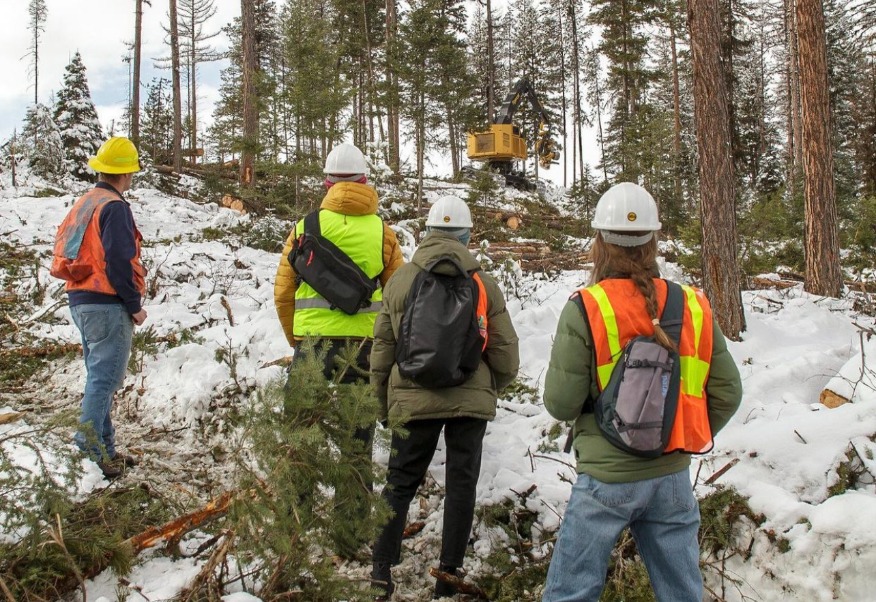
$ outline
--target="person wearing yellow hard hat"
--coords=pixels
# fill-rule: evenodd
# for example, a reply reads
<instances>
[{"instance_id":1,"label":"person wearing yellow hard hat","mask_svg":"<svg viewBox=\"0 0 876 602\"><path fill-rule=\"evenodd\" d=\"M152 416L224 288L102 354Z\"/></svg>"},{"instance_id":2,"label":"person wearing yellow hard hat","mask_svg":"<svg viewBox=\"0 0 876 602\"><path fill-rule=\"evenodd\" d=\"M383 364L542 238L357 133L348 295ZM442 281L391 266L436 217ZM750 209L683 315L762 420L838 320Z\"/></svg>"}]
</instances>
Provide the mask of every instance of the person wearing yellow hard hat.
<instances>
[{"instance_id":1,"label":"person wearing yellow hard hat","mask_svg":"<svg viewBox=\"0 0 876 602\"><path fill-rule=\"evenodd\" d=\"M51 275L65 281L72 320L80 331L87 373L85 389L81 404L80 427L74 437L77 444L98 466L108 480L120 476L126 468L136 465L135 459L116 450L114 429L111 418L113 396L123 383L131 347L134 326L143 324L148 316L142 305L146 290L145 281L146 271L140 260L142 236L136 226L131 208L124 194L131 186L134 174L140 170L139 154L134 144L125 137L110 137L87 164L99 174L96 186L76 201L58 229L54 248Z\"/></svg>"}]
</instances>

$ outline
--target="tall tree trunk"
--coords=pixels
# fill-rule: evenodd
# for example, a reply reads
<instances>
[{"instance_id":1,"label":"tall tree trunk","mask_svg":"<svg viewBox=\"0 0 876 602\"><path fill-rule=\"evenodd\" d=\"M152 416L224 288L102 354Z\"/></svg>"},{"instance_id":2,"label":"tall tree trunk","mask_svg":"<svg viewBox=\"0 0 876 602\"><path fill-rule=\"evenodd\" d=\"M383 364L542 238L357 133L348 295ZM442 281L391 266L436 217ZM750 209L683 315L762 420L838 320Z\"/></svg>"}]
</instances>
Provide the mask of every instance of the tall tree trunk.
<instances>
[{"instance_id":1,"label":"tall tree trunk","mask_svg":"<svg viewBox=\"0 0 876 602\"><path fill-rule=\"evenodd\" d=\"M176 0L169 0L170 18L170 34L172 69L173 103L173 130L172 159L174 171L180 172L182 168L181 139L182 135L181 98L180 69L180 57Z\"/></svg>"},{"instance_id":2,"label":"tall tree trunk","mask_svg":"<svg viewBox=\"0 0 876 602\"><path fill-rule=\"evenodd\" d=\"M558 11L558 29L560 37L559 43L560 47L560 52L561 106L562 117L561 122L563 145L563 152L565 153L568 146L567 142L568 138L567 131L567 79L565 60L565 51L563 21L563 11L561 6ZM567 179L568 163L565 156L563 156L563 186L567 187Z\"/></svg>"},{"instance_id":3,"label":"tall tree trunk","mask_svg":"<svg viewBox=\"0 0 876 602\"><path fill-rule=\"evenodd\" d=\"M460 160L459 141L457 137L457 129L449 103L445 108L447 119L448 133L453 175L455 178L458 174L460 169Z\"/></svg>"},{"instance_id":4,"label":"tall tree trunk","mask_svg":"<svg viewBox=\"0 0 876 602\"><path fill-rule=\"evenodd\" d=\"M189 80L190 94L190 105L189 109L190 115L190 160L193 165L197 162L197 69L196 54L197 50L196 21L196 12L193 7L191 14L191 31L190 76Z\"/></svg>"},{"instance_id":5,"label":"tall tree trunk","mask_svg":"<svg viewBox=\"0 0 876 602\"><path fill-rule=\"evenodd\" d=\"M487 38L488 62L488 102L487 106L488 116L488 123L492 125L495 114L495 74L494 51L493 27L491 5L491 0L486 0Z\"/></svg>"},{"instance_id":6,"label":"tall tree trunk","mask_svg":"<svg viewBox=\"0 0 876 602\"><path fill-rule=\"evenodd\" d=\"M573 116L577 138L577 146L575 149L573 160L573 186L576 180L575 174L576 172L575 158L579 164L578 174L582 179L584 175L584 161L583 157L581 92L580 73L580 63L579 44L575 0L570 0L569 5L569 13L572 30L572 54L573 84L574 103ZM573 144L575 144L574 137Z\"/></svg>"},{"instance_id":7,"label":"tall tree trunk","mask_svg":"<svg viewBox=\"0 0 876 602\"><path fill-rule=\"evenodd\" d=\"M694 91L694 104L699 157L700 191L702 202L702 253L704 289L714 308L714 313L724 333L733 340L738 340L745 327L737 261L737 242L735 208L735 184L731 148L731 135L726 80L720 57L720 29L718 0L688 0L688 18L692 55Z\"/></svg>"},{"instance_id":8,"label":"tall tree trunk","mask_svg":"<svg viewBox=\"0 0 876 602\"><path fill-rule=\"evenodd\" d=\"M804 180L805 212L805 276L804 289L813 294L838 297L842 289L842 276L840 267L834 175L833 152L831 140L831 124L824 13L820 0L796 0L796 16L798 32Z\"/></svg>"},{"instance_id":9,"label":"tall tree trunk","mask_svg":"<svg viewBox=\"0 0 876 602\"><path fill-rule=\"evenodd\" d=\"M136 0L135 17L135 29L133 67L132 101L130 122L131 128L131 139L135 146L139 147L140 129L140 86L142 54L142 29L143 7L143 0Z\"/></svg>"},{"instance_id":10,"label":"tall tree trunk","mask_svg":"<svg viewBox=\"0 0 876 602\"><path fill-rule=\"evenodd\" d=\"M675 15L671 13L668 17L670 32L670 40L672 71L673 95L673 114L674 118L673 135L673 175L675 202L680 205L683 201L681 170L682 132L680 101L680 84L678 60L675 23Z\"/></svg>"},{"instance_id":11,"label":"tall tree trunk","mask_svg":"<svg viewBox=\"0 0 876 602\"><path fill-rule=\"evenodd\" d=\"M242 68L243 122L243 150L240 163L240 184L245 187L252 187L255 183L255 173L254 168L255 152L258 142L258 102L255 82L258 71L258 63L255 34L255 0L241 0L242 46L243 63Z\"/></svg>"},{"instance_id":12,"label":"tall tree trunk","mask_svg":"<svg viewBox=\"0 0 876 602\"><path fill-rule=\"evenodd\" d=\"M594 85L595 104L597 125L597 131L600 149L600 158L602 169L604 182L607 184L609 180L607 170L604 135L602 122L601 105L601 91L599 75L599 59L595 49L591 49L591 54L595 62L593 79Z\"/></svg>"},{"instance_id":13,"label":"tall tree trunk","mask_svg":"<svg viewBox=\"0 0 876 602\"><path fill-rule=\"evenodd\" d=\"M802 126L800 110L799 80L800 82L799 69L798 35L795 11L795 0L785 0L786 39L788 56L787 75L787 83L789 102L789 112L790 126L789 130L788 159L789 164L787 178L792 196L796 194L797 178L803 163L802 152Z\"/></svg>"},{"instance_id":14,"label":"tall tree trunk","mask_svg":"<svg viewBox=\"0 0 876 602\"><path fill-rule=\"evenodd\" d=\"M400 173L400 125L398 101L398 92L397 77L394 66L396 58L397 16L396 0L386 0L386 37L387 55L386 64L388 91L387 98L388 132L389 144L388 154L389 166L395 175Z\"/></svg>"}]
</instances>

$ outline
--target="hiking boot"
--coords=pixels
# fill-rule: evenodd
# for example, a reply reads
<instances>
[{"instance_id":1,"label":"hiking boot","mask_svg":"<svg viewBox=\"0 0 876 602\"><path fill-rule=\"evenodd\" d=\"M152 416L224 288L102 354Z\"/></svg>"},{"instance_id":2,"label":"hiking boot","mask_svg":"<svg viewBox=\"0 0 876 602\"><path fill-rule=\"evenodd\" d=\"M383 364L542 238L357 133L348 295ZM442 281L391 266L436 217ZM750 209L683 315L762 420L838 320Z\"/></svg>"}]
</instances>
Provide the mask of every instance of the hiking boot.
<instances>
[{"instance_id":1,"label":"hiking boot","mask_svg":"<svg viewBox=\"0 0 876 602\"><path fill-rule=\"evenodd\" d=\"M102 460L97 462L97 464L106 479L112 480L121 476L124 473L125 463L114 459L112 460Z\"/></svg>"},{"instance_id":2,"label":"hiking boot","mask_svg":"<svg viewBox=\"0 0 876 602\"><path fill-rule=\"evenodd\" d=\"M371 586L378 592L374 598L375 602L385 602L389 601L395 588L392 580L389 563L374 562L371 575Z\"/></svg>"},{"instance_id":3,"label":"hiking boot","mask_svg":"<svg viewBox=\"0 0 876 602\"><path fill-rule=\"evenodd\" d=\"M112 459L113 462L121 462L127 467L131 468L136 466L139 464L139 460L134 456L122 453L117 453Z\"/></svg>"},{"instance_id":4,"label":"hiking boot","mask_svg":"<svg viewBox=\"0 0 876 602\"><path fill-rule=\"evenodd\" d=\"M439 599L454 596L458 591L454 585L448 582L436 578L436 582L433 599ZM461 579L463 578L463 574L455 567L446 565L440 565L438 569L442 572L447 573Z\"/></svg>"}]
</instances>

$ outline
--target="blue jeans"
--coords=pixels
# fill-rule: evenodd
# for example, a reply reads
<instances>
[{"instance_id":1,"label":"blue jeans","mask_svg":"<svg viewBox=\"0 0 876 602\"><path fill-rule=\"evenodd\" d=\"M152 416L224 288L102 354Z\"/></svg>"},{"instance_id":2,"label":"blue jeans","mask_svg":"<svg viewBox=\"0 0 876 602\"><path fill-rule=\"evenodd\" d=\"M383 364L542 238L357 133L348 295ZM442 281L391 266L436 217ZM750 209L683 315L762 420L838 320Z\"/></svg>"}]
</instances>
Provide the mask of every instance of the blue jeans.
<instances>
[{"instance_id":1,"label":"blue jeans","mask_svg":"<svg viewBox=\"0 0 876 602\"><path fill-rule=\"evenodd\" d=\"M78 447L95 460L101 459L105 453L108 458L115 458L115 431L111 419L111 412L113 396L123 383L131 350L134 322L123 304L83 304L70 307L73 320L80 332L87 375L85 390L81 404L80 429L73 437Z\"/></svg>"},{"instance_id":2,"label":"blue jeans","mask_svg":"<svg viewBox=\"0 0 876 602\"><path fill-rule=\"evenodd\" d=\"M661 477L626 483L603 483L586 474L580 474L573 488L552 557L542 602L586 602L599 600L604 586L610 554L623 529L629 526L647 570L657 599L662 602L701 602L703 594L702 577L699 568L699 547L697 537L700 520L698 504L693 494L688 470Z\"/></svg>"}]
</instances>

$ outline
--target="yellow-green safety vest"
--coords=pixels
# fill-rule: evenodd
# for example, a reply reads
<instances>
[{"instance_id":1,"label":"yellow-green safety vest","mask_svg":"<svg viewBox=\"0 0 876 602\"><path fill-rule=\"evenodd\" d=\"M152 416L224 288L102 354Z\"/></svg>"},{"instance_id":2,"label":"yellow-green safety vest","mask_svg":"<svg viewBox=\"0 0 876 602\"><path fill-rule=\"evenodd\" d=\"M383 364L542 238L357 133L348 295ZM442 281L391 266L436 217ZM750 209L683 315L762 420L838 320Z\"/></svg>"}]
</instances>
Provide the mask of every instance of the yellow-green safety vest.
<instances>
[{"instance_id":1,"label":"yellow-green safety vest","mask_svg":"<svg viewBox=\"0 0 876 602\"><path fill-rule=\"evenodd\" d=\"M339 309L331 309L330 303L303 280L296 288L293 333L296 338L311 337L343 337L372 338L377 313L382 305L382 288L378 288L371 298L371 305L350 316ZM321 234L331 241L354 261L369 278L376 278L383 270L383 221L376 215L346 215L323 209L319 213ZM304 220L299 220L295 229L296 237L300 237L304 228Z\"/></svg>"}]
</instances>

